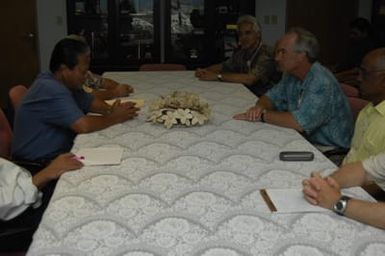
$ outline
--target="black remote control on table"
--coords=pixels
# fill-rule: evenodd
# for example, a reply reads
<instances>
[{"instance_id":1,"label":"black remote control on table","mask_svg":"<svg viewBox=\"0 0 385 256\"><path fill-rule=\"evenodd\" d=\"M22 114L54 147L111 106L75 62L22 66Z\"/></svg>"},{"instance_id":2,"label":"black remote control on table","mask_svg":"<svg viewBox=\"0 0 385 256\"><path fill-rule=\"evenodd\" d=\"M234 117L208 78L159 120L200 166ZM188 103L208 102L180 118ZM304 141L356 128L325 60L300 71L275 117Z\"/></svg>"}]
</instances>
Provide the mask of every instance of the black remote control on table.
<instances>
[{"instance_id":1,"label":"black remote control on table","mask_svg":"<svg viewBox=\"0 0 385 256\"><path fill-rule=\"evenodd\" d=\"M285 161L312 161L314 158L314 153L309 151L282 151L284 152L280 152L279 157L280 160Z\"/></svg>"}]
</instances>

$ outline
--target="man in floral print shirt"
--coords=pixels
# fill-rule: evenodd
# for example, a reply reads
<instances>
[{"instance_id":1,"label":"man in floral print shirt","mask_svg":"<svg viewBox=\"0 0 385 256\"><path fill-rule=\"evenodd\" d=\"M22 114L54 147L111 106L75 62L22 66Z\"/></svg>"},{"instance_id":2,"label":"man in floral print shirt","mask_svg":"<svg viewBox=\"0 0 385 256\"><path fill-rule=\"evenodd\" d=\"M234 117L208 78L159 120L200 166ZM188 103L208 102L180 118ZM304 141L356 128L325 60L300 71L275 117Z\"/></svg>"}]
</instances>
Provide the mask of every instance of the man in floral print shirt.
<instances>
[{"instance_id":1,"label":"man in floral print shirt","mask_svg":"<svg viewBox=\"0 0 385 256\"><path fill-rule=\"evenodd\" d=\"M349 148L353 129L353 120L351 110L346 98L339 84L331 73L317 61L319 50L319 46L318 41L313 34L301 28L293 28L279 40L277 47L275 58L281 71L284 72L281 81L277 84L258 100L255 106L251 107L247 112L235 115L234 118L239 120L260 121L280 126L294 129L301 133L312 143L325 146L329 146L345 148Z\"/></svg>"}]
</instances>

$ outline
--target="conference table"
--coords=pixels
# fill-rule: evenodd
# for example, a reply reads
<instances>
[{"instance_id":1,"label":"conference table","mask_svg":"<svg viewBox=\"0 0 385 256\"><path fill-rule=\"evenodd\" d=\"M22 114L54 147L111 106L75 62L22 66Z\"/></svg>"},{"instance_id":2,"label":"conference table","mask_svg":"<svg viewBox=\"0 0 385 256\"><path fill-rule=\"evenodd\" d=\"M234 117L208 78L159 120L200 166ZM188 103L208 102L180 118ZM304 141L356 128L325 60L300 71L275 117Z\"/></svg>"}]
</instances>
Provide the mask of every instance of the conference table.
<instances>
[{"instance_id":1,"label":"conference table","mask_svg":"<svg viewBox=\"0 0 385 256\"><path fill-rule=\"evenodd\" d=\"M245 111L258 99L242 85L233 83L199 81L192 71L164 71L160 72L108 72L103 76L135 86L135 93L130 97L146 101L137 118L101 131L77 136L73 151L83 148L120 146L124 149L121 164L108 166L85 166L80 170L64 174L59 180L54 194L33 239L27 255L89 255L166 256L189 255L215 256L256 255L383 255L385 251L385 232L331 212L289 213L271 213L259 192L262 188L301 188L301 181L316 169L325 176L337 168L296 131L267 124L233 120L232 115ZM166 128L162 125L147 122L147 104L161 95L167 95L176 90L192 92L209 103L212 113L210 121L203 126ZM282 162L279 158L279 152L292 150L312 151L315 157L313 161ZM347 195L368 200L374 200L360 188L352 188L344 191Z\"/></svg>"}]
</instances>

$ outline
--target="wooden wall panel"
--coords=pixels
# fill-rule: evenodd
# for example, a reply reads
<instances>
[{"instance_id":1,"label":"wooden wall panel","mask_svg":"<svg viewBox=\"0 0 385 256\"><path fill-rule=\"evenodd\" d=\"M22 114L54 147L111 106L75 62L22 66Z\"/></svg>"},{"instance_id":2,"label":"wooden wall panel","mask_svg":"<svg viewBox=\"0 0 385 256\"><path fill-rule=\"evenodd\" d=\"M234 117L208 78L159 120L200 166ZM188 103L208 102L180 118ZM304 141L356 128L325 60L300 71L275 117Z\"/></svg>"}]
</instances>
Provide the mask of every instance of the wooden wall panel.
<instances>
[{"instance_id":1,"label":"wooden wall panel","mask_svg":"<svg viewBox=\"0 0 385 256\"><path fill-rule=\"evenodd\" d=\"M343 58L348 38L348 25L351 20L357 17L358 13L359 0L353 0L287 0L287 29L294 26L298 26L303 27L314 33L320 41L321 49L321 62L325 64L332 64L338 62Z\"/></svg>"}]
</instances>

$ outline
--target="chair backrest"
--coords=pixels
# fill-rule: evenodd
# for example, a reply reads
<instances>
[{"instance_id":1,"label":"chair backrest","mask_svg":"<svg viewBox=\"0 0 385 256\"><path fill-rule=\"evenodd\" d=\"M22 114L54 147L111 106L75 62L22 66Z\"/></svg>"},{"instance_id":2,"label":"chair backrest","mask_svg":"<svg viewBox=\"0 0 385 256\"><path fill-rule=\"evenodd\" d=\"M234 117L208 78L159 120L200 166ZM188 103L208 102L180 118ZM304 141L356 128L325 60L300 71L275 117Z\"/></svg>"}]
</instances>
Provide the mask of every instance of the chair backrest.
<instances>
[{"instance_id":1,"label":"chair backrest","mask_svg":"<svg viewBox=\"0 0 385 256\"><path fill-rule=\"evenodd\" d=\"M359 90L356 88L352 86L345 83L340 83L341 86L343 91L347 97L359 97Z\"/></svg>"},{"instance_id":2,"label":"chair backrest","mask_svg":"<svg viewBox=\"0 0 385 256\"><path fill-rule=\"evenodd\" d=\"M28 90L26 86L22 85L16 85L11 88L9 92L9 97L11 101L14 111L16 111L16 109L20 104L23 98L27 91Z\"/></svg>"},{"instance_id":3,"label":"chair backrest","mask_svg":"<svg viewBox=\"0 0 385 256\"><path fill-rule=\"evenodd\" d=\"M370 102L363 99L355 97L348 97L348 99L353 116L354 120L356 120L359 113L359 112Z\"/></svg>"},{"instance_id":4,"label":"chair backrest","mask_svg":"<svg viewBox=\"0 0 385 256\"><path fill-rule=\"evenodd\" d=\"M12 135L12 131L9 124L8 120L5 115L1 108L0 111L0 156L7 159L10 159L11 151Z\"/></svg>"},{"instance_id":5,"label":"chair backrest","mask_svg":"<svg viewBox=\"0 0 385 256\"><path fill-rule=\"evenodd\" d=\"M186 66L182 64L142 64L139 69L139 71L181 71L186 70Z\"/></svg>"}]
</instances>

